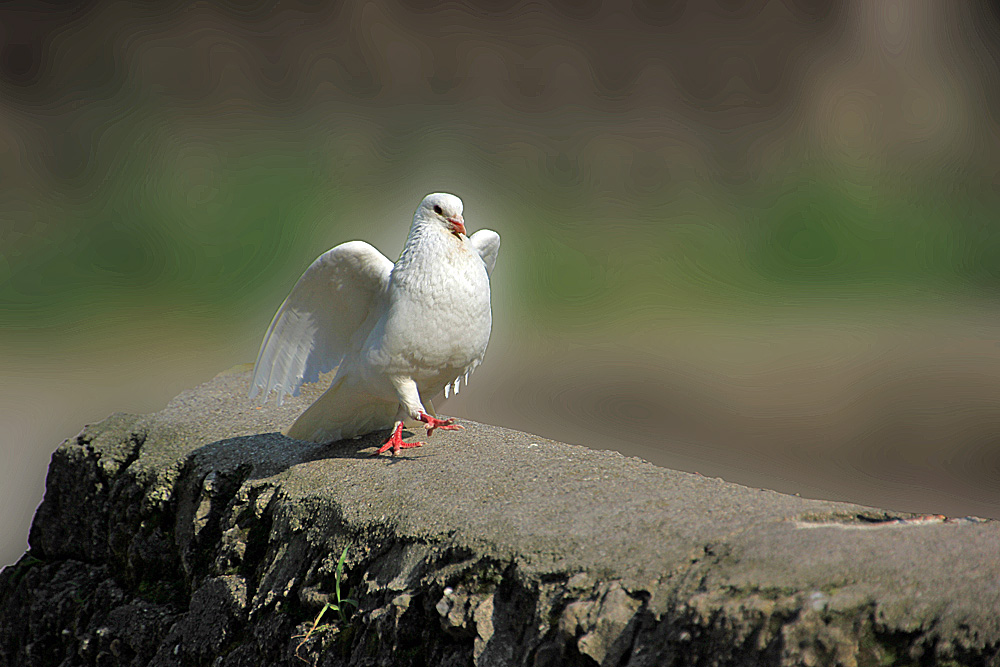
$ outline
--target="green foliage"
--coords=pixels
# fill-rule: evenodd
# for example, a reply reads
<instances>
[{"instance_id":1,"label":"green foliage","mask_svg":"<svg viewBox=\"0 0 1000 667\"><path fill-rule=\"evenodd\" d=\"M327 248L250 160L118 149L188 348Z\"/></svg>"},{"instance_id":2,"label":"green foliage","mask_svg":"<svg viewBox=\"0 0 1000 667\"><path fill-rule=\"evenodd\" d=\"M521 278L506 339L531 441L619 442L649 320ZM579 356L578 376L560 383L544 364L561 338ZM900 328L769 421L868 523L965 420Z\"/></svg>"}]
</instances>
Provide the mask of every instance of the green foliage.
<instances>
[{"instance_id":1,"label":"green foliage","mask_svg":"<svg viewBox=\"0 0 1000 667\"><path fill-rule=\"evenodd\" d=\"M343 576L343 569L348 548L345 547L338 561L336 568L335 586L336 604L326 603L316 619L317 623L327 609L337 612L341 622L346 623L347 619L347 606L350 605L357 608L358 604L356 600L349 598L342 598L341 591L341 580Z\"/></svg>"},{"instance_id":2,"label":"green foliage","mask_svg":"<svg viewBox=\"0 0 1000 667\"><path fill-rule=\"evenodd\" d=\"M298 654L299 649L312 639L314 635L327 632L337 628L332 624L319 625L328 609L338 613L340 623L345 624L348 619L347 612L349 606L358 607L357 601L351 598L342 597L341 588L341 581L348 547L345 547L341 554L336 567L335 584L335 591L336 603L325 603L317 615L309 629L302 635L296 635L302 638L296 648L296 655L304 661L308 662Z\"/></svg>"},{"instance_id":3,"label":"green foliage","mask_svg":"<svg viewBox=\"0 0 1000 667\"><path fill-rule=\"evenodd\" d=\"M626 214L594 212L592 218L531 220L527 225L527 249L514 271L519 302L537 318L560 327L649 320L683 311L741 313L747 308L828 303L840 309L897 299L919 299L928 293L979 298L1000 294L1000 230L995 221L1000 198L988 184L960 186L917 176L841 172L831 168L813 168L739 190L698 193L680 192L674 202L656 206L638 205Z\"/></svg>"},{"instance_id":4,"label":"green foliage","mask_svg":"<svg viewBox=\"0 0 1000 667\"><path fill-rule=\"evenodd\" d=\"M301 249L337 199L336 188L324 180L316 152L291 154L276 151L254 152L237 145L214 145L196 137L188 143L152 134L138 137L127 152L114 154L100 150L90 157L92 168L64 188L63 196L37 203L29 215L19 212L26 233L10 235L0 263L0 301L5 319L33 326L78 318L90 311L127 307L165 307L179 302L195 308L237 308L256 297L290 255ZM131 137L118 137L123 144Z\"/></svg>"},{"instance_id":5,"label":"green foliage","mask_svg":"<svg viewBox=\"0 0 1000 667\"><path fill-rule=\"evenodd\" d=\"M994 195L985 192L974 198L930 186L922 193L916 184L878 183L863 185L847 181L819 180L802 177L763 194L753 209L753 220L747 231L747 259L756 274L775 287L807 289L822 286L861 288L875 292L895 286L957 288L988 285L1000 288L1000 234L995 233L991 219L998 203Z\"/></svg>"},{"instance_id":6,"label":"green foliage","mask_svg":"<svg viewBox=\"0 0 1000 667\"><path fill-rule=\"evenodd\" d=\"M448 144L447 159L431 160L459 193L481 199L469 212L470 227L493 225L504 237L503 255L494 277L496 293L507 294L505 318L560 327L649 320L687 310L727 313L749 306L823 300L839 304L933 291L979 297L1000 291L1000 238L995 221L1000 199L992 183L943 172L923 173L903 165L863 170L792 156L752 182L734 185L678 170L676 181L657 177L646 187L611 189L566 174L595 168L560 158L547 165L484 159L494 153L456 140ZM247 118L243 127L185 116L176 109L163 111L129 100L129 113L104 126L101 113L76 120L80 155L70 162L68 144L46 172L25 175L30 187L0 202L4 226L0 249L0 315L7 331L34 330L119 312L138 321L143 313L171 312L171 323L185 317L245 317L249 307L271 312L302 269L332 239L373 238L366 229L373 191L385 180L404 182L440 148L438 134L421 132L422 120L366 136L344 127L321 135L304 119ZM649 154L656 175L668 167L663 156ZM483 191L463 192L461 179L484 184ZM493 183L498 189L492 210L482 204Z\"/></svg>"}]
</instances>

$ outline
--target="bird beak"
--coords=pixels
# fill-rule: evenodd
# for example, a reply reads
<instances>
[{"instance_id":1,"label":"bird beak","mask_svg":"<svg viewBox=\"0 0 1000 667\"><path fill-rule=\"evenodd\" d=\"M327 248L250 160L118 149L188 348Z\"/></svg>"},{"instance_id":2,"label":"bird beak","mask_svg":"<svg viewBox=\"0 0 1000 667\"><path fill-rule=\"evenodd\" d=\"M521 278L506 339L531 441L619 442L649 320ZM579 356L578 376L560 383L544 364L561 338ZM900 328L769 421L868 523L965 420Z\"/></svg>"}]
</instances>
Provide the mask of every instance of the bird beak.
<instances>
[{"instance_id":1,"label":"bird beak","mask_svg":"<svg viewBox=\"0 0 1000 667\"><path fill-rule=\"evenodd\" d=\"M462 234L463 235L467 232L464 223L464 219L462 215L459 214L446 219L450 224L452 229L452 233L456 235Z\"/></svg>"}]
</instances>

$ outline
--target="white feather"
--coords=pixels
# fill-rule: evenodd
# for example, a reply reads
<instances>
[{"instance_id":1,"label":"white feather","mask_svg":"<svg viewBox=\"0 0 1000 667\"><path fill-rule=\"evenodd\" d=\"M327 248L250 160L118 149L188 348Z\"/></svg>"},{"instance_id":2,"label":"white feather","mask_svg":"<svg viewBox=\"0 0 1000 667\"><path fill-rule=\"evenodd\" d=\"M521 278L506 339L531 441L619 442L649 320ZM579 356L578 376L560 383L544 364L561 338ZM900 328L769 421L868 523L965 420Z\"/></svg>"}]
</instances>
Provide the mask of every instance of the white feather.
<instances>
[{"instance_id":1,"label":"white feather","mask_svg":"<svg viewBox=\"0 0 1000 667\"><path fill-rule=\"evenodd\" d=\"M385 297L393 264L373 247L361 241L352 241L333 248L316 259L302 276L275 315L265 335L255 365L251 386L250 399L262 393L261 404L265 403L271 391L275 391L279 405L286 394L297 395L300 386L304 383L317 381L319 374L333 370L352 345L352 340L365 325L384 312L386 301Z\"/></svg>"},{"instance_id":2,"label":"white feather","mask_svg":"<svg viewBox=\"0 0 1000 667\"><path fill-rule=\"evenodd\" d=\"M483 360L491 329L489 278L499 251L499 234L483 229L466 239L448 220L461 220L462 202L451 194L429 194L417 209L402 253L395 265L367 243L352 240L321 255L304 273L274 317L266 333L254 368L250 397L261 395L264 402L273 390L280 404L285 394L296 394L303 383L315 381L321 373L338 369L330 388L298 418L287 433L292 437L317 441L352 437L392 426L394 419L418 418L435 392L458 393L461 381Z\"/></svg>"},{"instance_id":3,"label":"white feather","mask_svg":"<svg viewBox=\"0 0 1000 667\"><path fill-rule=\"evenodd\" d=\"M486 267L488 275L491 275L495 265L499 249L500 241L499 235L495 231L483 229L473 234L469 239L472 245L478 252Z\"/></svg>"}]
</instances>

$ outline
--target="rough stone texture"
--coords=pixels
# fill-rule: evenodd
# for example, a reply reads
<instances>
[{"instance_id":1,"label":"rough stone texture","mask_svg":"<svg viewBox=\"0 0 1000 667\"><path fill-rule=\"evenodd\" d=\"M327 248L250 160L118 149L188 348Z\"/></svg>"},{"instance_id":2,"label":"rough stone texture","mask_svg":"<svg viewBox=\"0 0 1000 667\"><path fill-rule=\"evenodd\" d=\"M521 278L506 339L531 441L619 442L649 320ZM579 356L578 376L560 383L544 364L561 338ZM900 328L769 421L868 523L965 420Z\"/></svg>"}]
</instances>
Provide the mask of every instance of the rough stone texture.
<instances>
[{"instance_id":1,"label":"rough stone texture","mask_svg":"<svg viewBox=\"0 0 1000 667\"><path fill-rule=\"evenodd\" d=\"M630 665L1000 665L1000 523L971 519L921 518L845 504L813 501L651 466L645 462L466 421L464 431L435 434L426 446L396 458L368 456L385 434L323 446L293 441L277 433L315 395L316 387L281 408L254 409L245 398L249 374L237 369L177 397L164 411L150 416L115 415L64 443L52 457L45 498L31 528L29 553L0 574L0 665ZM318 629L306 635L325 602L335 602L336 566L344 546L347 552L342 594L356 598L360 608L348 607L346 622L327 610Z\"/></svg>"}]
</instances>

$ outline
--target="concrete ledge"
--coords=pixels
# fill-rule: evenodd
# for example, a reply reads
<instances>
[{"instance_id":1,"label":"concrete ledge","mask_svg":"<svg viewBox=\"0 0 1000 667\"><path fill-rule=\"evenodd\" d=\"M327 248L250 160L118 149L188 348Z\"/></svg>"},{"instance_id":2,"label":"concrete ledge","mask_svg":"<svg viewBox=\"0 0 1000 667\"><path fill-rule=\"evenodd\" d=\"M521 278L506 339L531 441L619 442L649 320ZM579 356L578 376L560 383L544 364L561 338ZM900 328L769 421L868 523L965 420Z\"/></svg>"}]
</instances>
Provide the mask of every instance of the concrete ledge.
<instances>
[{"instance_id":1,"label":"concrete ledge","mask_svg":"<svg viewBox=\"0 0 1000 667\"><path fill-rule=\"evenodd\" d=\"M45 498L31 528L29 553L0 574L0 665L92 665L795 665L1000 664L1000 523L970 518L920 517L838 503L812 501L661 468L637 460L467 421L465 431L436 433L426 445L395 459L369 457L381 434L325 446L291 441L278 433L312 398L315 388L280 408L255 409L244 398L249 374L239 369L182 394L155 416L114 415L63 444L52 457ZM336 561L347 548L343 595L350 588L359 605L342 621L330 610L322 617L326 630L307 632L325 602L336 602Z\"/></svg>"}]
</instances>

